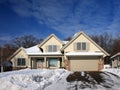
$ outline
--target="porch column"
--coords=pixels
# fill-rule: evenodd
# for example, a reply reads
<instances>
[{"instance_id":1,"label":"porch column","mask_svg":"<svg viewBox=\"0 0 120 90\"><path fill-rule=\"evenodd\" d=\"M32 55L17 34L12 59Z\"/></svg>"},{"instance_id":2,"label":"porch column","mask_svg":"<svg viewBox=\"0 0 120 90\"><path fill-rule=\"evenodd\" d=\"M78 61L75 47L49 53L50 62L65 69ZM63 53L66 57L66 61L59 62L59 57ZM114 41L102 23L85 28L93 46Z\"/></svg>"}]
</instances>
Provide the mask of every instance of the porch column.
<instances>
[{"instance_id":1,"label":"porch column","mask_svg":"<svg viewBox=\"0 0 120 90\"><path fill-rule=\"evenodd\" d=\"M62 67L64 67L64 56L62 56Z\"/></svg>"},{"instance_id":2,"label":"porch column","mask_svg":"<svg viewBox=\"0 0 120 90\"><path fill-rule=\"evenodd\" d=\"M31 61L31 57L28 57L28 63L27 67L30 68L32 68Z\"/></svg>"},{"instance_id":3,"label":"porch column","mask_svg":"<svg viewBox=\"0 0 120 90\"><path fill-rule=\"evenodd\" d=\"M31 69L33 69L33 65L32 58L30 58L30 64L31 62L30 66L31 64Z\"/></svg>"},{"instance_id":4,"label":"porch column","mask_svg":"<svg viewBox=\"0 0 120 90\"><path fill-rule=\"evenodd\" d=\"M47 63L46 57L44 57L44 62L43 67L46 68L47 68L46 62Z\"/></svg>"}]
</instances>

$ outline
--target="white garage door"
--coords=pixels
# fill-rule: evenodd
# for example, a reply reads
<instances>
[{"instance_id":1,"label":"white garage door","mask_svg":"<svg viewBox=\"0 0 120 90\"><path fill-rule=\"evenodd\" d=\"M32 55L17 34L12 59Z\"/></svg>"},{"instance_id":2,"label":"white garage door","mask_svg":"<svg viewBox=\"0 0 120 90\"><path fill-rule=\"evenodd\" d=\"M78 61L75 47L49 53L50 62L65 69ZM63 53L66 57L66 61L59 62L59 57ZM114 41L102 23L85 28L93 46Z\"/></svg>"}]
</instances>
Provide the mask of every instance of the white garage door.
<instances>
[{"instance_id":1,"label":"white garage door","mask_svg":"<svg viewBox=\"0 0 120 90\"><path fill-rule=\"evenodd\" d=\"M70 61L70 65L71 71L98 71L98 66L99 58L97 57L76 57L78 58L74 57L69 57Z\"/></svg>"}]
</instances>

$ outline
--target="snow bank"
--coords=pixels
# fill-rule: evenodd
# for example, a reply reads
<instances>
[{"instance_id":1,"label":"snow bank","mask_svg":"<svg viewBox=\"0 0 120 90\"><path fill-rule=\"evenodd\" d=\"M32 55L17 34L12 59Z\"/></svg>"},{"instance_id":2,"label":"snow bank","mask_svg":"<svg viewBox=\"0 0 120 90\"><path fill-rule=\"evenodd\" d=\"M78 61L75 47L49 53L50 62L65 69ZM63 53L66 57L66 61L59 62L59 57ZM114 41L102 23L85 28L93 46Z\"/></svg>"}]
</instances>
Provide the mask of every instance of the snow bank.
<instances>
[{"instance_id":1,"label":"snow bank","mask_svg":"<svg viewBox=\"0 0 120 90\"><path fill-rule=\"evenodd\" d=\"M96 83L95 78L89 75L84 72L81 72L80 77L87 78L88 78L87 80L91 81L89 82L85 82L84 80L78 79L81 81L77 82L76 80L72 82L68 82L67 79L68 76L73 73L74 72L72 72L62 69L49 70L47 69L26 69L22 70L9 72L6 72L0 73L0 90L75 90L77 85L81 87L86 87L81 89L82 88L77 87L77 90L119 90L120 86L120 70L118 69L106 69L102 70L101 76L104 81L103 83ZM112 88L107 88L103 86L112 86ZM90 82L95 82L94 83L94 84ZM88 86L85 86L86 85Z\"/></svg>"},{"instance_id":2,"label":"snow bank","mask_svg":"<svg viewBox=\"0 0 120 90\"><path fill-rule=\"evenodd\" d=\"M110 68L106 69L101 70L105 72L106 70L106 72L110 72L119 76L120 76L120 69L116 68Z\"/></svg>"},{"instance_id":3,"label":"snow bank","mask_svg":"<svg viewBox=\"0 0 120 90\"><path fill-rule=\"evenodd\" d=\"M32 70L28 69L26 70L22 70L9 72L5 72L0 74L0 90L41 90L47 87L53 83L57 81L63 77L66 72L67 74L67 71L63 69L50 70L44 69L40 69L34 70L36 69Z\"/></svg>"}]
</instances>

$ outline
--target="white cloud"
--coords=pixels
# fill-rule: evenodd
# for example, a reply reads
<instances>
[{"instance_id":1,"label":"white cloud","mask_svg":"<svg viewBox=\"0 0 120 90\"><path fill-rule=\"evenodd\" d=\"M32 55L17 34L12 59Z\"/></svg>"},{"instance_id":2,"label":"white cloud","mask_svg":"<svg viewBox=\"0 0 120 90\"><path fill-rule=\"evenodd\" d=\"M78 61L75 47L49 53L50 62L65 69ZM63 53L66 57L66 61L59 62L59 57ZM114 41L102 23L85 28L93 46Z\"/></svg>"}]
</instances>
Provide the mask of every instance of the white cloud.
<instances>
[{"instance_id":1,"label":"white cloud","mask_svg":"<svg viewBox=\"0 0 120 90\"><path fill-rule=\"evenodd\" d=\"M117 16L120 15L120 13L116 13L120 11L120 7L117 11L116 9L117 12L114 12L114 3L111 3L115 1L114 0L108 1L110 2L106 1L102 2L101 0L10 0L10 2L12 5L13 10L17 13L22 16L29 17L33 17L37 19L40 24L45 24L49 27L54 29L59 32L65 35L71 35L76 32L80 30L85 30L89 33L94 33L94 32L98 33L106 31L110 31L114 29L114 27L117 27L117 29L119 25L118 21L114 21L117 20L119 18L120 21L120 17ZM113 22L109 21L109 20L113 18L115 18ZM113 17L112 13L117 15L114 17ZM101 31L102 30L104 31Z\"/></svg>"},{"instance_id":2,"label":"white cloud","mask_svg":"<svg viewBox=\"0 0 120 90\"><path fill-rule=\"evenodd\" d=\"M0 46L2 44L9 43L10 42L12 38L8 35L0 35Z\"/></svg>"}]
</instances>

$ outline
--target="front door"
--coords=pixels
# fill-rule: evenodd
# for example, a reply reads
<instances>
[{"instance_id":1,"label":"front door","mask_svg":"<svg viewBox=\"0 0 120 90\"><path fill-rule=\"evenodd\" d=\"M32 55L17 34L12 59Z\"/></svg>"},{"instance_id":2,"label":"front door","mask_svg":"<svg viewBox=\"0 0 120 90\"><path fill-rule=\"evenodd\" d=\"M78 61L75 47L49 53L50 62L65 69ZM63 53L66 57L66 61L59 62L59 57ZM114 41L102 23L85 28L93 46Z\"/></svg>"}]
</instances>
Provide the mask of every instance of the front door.
<instances>
[{"instance_id":1,"label":"front door","mask_svg":"<svg viewBox=\"0 0 120 90\"><path fill-rule=\"evenodd\" d=\"M36 60L37 68L38 69L43 68L43 64L44 60L42 59L38 59Z\"/></svg>"}]
</instances>

